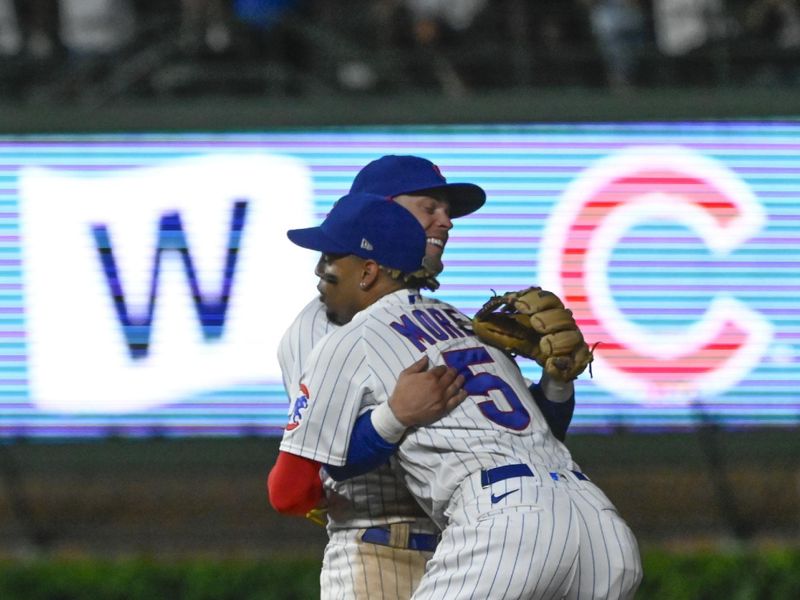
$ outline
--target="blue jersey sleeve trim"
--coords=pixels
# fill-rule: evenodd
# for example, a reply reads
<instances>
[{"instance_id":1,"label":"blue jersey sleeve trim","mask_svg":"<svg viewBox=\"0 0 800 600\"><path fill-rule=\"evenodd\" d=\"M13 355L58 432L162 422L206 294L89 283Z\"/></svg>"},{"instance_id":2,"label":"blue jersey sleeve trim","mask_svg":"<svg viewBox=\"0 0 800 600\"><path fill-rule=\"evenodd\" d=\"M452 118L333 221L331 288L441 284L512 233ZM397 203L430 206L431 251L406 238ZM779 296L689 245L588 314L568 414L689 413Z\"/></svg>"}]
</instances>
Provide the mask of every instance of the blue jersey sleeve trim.
<instances>
[{"instance_id":1,"label":"blue jersey sleeve trim","mask_svg":"<svg viewBox=\"0 0 800 600\"><path fill-rule=\"evenodd\" d=\"M346 463L342 466L325 465L326 472L336 481L342 481L371 471L388 461L397 449L399 445L388 442L381 437L375 429L371 420L371 411L368 411L357 418L351 435Z\"/></svg>"},{"instance_id":2,"label":"blue jersey sleeve trim","mask_svg":"<svg viewBox=\"0 0 800 600\"><path fill-rule=\"evenodd\" d=\"M542 413L551 430L557 439L563 442L572 419L575 406L575 397L574 393L565 402L553 402L548 400L541 388L538 384L533 384L529 388L537 405Z\"/></svg>"}]
</instances>

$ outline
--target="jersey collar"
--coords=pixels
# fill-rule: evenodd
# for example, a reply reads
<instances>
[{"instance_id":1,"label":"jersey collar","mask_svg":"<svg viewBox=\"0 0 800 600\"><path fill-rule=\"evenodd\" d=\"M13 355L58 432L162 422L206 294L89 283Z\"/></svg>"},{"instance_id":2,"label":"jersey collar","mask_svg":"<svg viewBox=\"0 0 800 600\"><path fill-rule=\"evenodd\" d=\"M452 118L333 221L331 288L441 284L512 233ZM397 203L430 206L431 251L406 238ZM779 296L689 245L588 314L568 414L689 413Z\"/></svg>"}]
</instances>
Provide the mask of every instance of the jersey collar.
<instances>
[{"instance_id":1,"label":"jersey collar","mask_svg":"<svg viewBox=\"0 0 800 600\"><path fill-rule=\"evenodd\" d=\"M386 295L381 298L371 306L407 305L413 305L419 303L422 299L419 289L401 289Z\"/></svg>"},{"instance_id":2,"label":"jersey collar","mask_svg":"<svg viewBox=\"0 0 800 600\"><path fill-rule=\"evenodd\" d=\"M419 290L415 289L401 289L383 296L371 305L356 314L350 323L359 321L365 318L374 310L378 310L382 307L395 306L410 306L422 301L422 297Z\"/></svg>"}]
</instances>

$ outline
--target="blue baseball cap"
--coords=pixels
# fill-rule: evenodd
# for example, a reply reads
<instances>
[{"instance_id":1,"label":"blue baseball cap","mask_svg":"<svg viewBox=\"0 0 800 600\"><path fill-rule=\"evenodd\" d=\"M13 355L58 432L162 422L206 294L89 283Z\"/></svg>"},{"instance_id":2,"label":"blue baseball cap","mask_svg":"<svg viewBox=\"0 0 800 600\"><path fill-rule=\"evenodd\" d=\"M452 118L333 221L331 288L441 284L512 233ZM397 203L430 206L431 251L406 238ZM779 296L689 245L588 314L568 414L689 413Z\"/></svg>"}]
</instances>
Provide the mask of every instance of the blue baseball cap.
<instances>
[{"instance_id":1,"label":"blue baseball cap","mask_svg":"<svg viewBox=\"0 0 800 600\"><path fill-rule=\"evenodd\" d=\"M413 273L421 268L426 248L426 234L419 222L410 212L387 197L363 193L350 193L339 199L321 224L316 227L289 230L286 235L295 245L329 254L355 255L365 259L371 259L383 266L399 270L405 273Z\"/></svg>"},{"instance_id":2,"label":"blue baseball cap","mask_svg":"<svg viewBox=\"0 0 800 600\"><path fill-rule=\"evenodd\" d=\"M367 164L356 176L351 186L350 192L364 192L384 196L393 197L403 194L413 194L427 192L441 193L450 205L450 218L460 217L472 213L481 207L486 199L485 191L479 186L469 183L448 183L435 164L424 158L408 155L386 155Z\"/></svg>"}]
</instances>

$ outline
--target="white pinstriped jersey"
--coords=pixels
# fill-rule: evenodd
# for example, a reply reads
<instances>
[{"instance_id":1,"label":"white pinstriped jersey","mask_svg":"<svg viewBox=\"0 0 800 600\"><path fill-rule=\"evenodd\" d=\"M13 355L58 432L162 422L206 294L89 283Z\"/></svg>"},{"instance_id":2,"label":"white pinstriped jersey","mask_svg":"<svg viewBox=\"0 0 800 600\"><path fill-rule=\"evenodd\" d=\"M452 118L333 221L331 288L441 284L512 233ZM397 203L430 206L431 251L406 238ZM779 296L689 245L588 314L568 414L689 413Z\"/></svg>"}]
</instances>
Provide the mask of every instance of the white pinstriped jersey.
<instances>
[{"instance_id":1,"label":"white pinstriped jersey","mask_svg":"<svg viewBox=\"0 0 800 600\"><path fill-rule=\"evenodd\" d=\"M357 315L349 324L333 331L316 345L295 388L294 397L303 397L306 405L297 408L299 425L284 435L280 449L327 464L343 465L346 459L351 429L358 414L387 400L401 371L427 353L431 364L447 364L469 374L465 387L471 395L449 414L432 425L408 431L397 455L410 491L441 528L446 525L445 508L460 483L471 474L484 469L514 463L540 465L550 470L577 469L566 447L554 437L534 401L516 364L501 351L482 343L472 334L468 318L448 304L421 296L415 290L400 290L383 298Z\"/></svg>"},{"instance_id":2,"label":"white pinstriped jersey","mask_svg":"<svg viewBox=\"0 0 800 600\"><path fill-rule=\"evenodd\" d=\"M337 326L329 321L325 313L325 307L318 297L304 307L284 334L279 344L278 351L278 359L282 374L284 387L291 398L291 383L298 381L307 359L316 343Z\"/></svg>"},{"instance_id":3,"label":"white pinstriped jersey","mask_svg":"<svg viewBox=\"0 0 800 600\"><path fill-rule=\"evenodd\" d=\"M323 483L329 503L329 530L361 528L398 522L414 522L414 531L434 533L436 529L410 494L396 471L385 465L367 474L337 483L323 472ZM339 328L327 319L324 304L317 298L305 306L283 336L279 345L278 358L282 372L285 389L293 401L290 419L301 393L293 393L298 388L301 372L315 346L329 332ZM336 430L336 425L332 424L332 431Z\"/></svg>"}]
</instances>

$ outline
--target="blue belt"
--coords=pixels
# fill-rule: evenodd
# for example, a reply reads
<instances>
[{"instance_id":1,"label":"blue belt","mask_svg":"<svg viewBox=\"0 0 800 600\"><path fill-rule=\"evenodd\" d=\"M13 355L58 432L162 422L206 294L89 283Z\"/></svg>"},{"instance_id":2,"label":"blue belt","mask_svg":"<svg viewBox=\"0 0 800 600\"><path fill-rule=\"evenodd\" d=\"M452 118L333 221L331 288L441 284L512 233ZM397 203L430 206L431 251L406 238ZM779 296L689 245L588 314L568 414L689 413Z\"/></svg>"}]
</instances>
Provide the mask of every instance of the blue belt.
<instances>
[{"instance_id":1,"label":"blue belt","mask_svg":"<svg viewBox=\"0 0 800 600\"><path fill-rule=\"evenodd\" d=\"M482 487L487 487L491 484L511 478L518 477L535 477L535 475L528 465L522 464L513 464L493 468L481 471L481 483ZM583 473L573 470L568 471L573 474L576 478L583 481L589 479ZM550 472L549 475L555 481L559 481L559 472Z\"/></svg>"},{"instance_id":2,"label":"blue belt","mask_svg":"<svg viewBox=\"0 0 800 600\"><path fill-rule=\"evenodd\" d=\"M523 464L512 464L481 471L481 484L483 488L497 482L516 477L534 477L535 475L527 465Z\"/></svg>"},{"instance_id":3,"label":"blue belt","mask_svg":"<svg viewBox=\"0 0 800 600\"><path fill-rule=\"evenodd\" d=\"M434 534L414 533L409 533L407 545L403 548L408 549L433 552L438 544L439 536ZM391 546L390 541L390 537L391 533L389 529L381 527L371 527L366 529L361 538L362 541L369 543L386 546Z\"/></svg>"}]
</instances>

